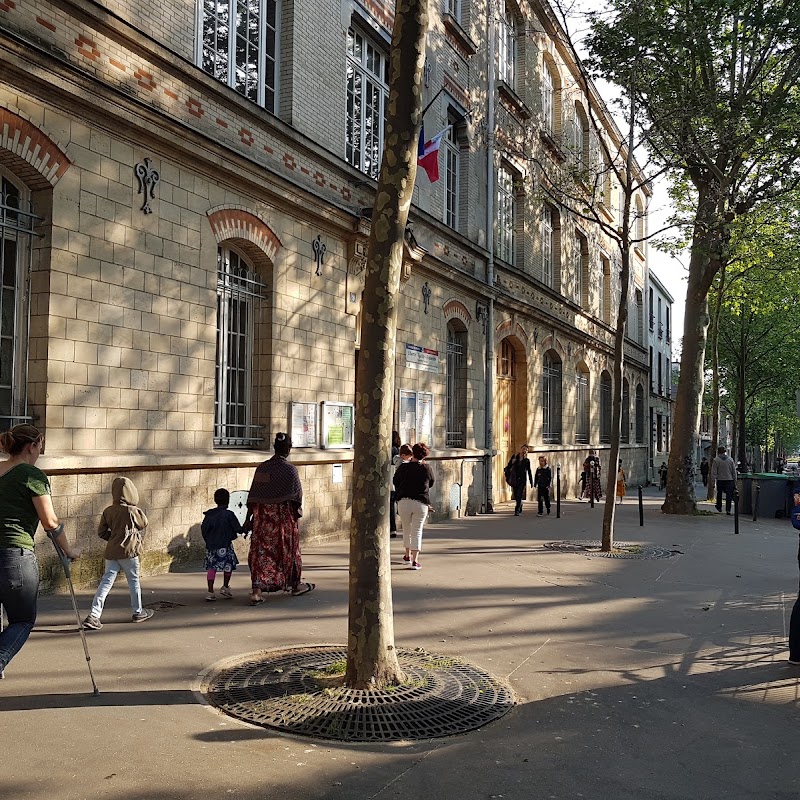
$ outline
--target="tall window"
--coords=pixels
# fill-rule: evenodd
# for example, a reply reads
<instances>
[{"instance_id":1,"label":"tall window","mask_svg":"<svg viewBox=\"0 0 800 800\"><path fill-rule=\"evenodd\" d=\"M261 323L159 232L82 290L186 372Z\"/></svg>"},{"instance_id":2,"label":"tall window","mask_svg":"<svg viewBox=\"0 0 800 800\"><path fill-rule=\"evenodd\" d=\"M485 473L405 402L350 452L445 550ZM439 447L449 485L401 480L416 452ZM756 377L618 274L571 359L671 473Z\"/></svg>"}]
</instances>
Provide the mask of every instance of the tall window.
<instances>
[{"instance_id":1,"label":"tall window","mask_svg":"<svg viewBox=\"0 0 800 800\"><path fill-rule=\"evenodd\" d=\"M575 106L575 115L573 137L574 137L573 146L576 159L580 161L585 169L591 165L591 139L589 122L588 117L581 103L576 101Z\"/></svg>"},{"instance_id":2,"label":"tall window","mask_svg":"<svg viewBox=\"0 0 800 800\"><path fill-rule=\"evenodd\" d=\"M636 397L635 401L636 405L636 443L644 443L644 438L645 416L644 393L641 384L638 384L636 388Z\"/></svg>"},{"instance_id":3,"label":"tall window","mask_svg":"<svg viewBox=\"0 0 800 800\"><path fill-rule=\"evenodd\" d=\"M271 0L203 0L201 8L202 20L202 38L199 57L201 68L214 77L270 111L275 113L276 85L278 1Z\"/></svg>"},{"instance_id":4,"label":"tall window","mask_svg":"<svg viewBox=\"0 0 800 800\"><path fill-rule=\"evenodd\" d=\"M513 263L515 246L514 238L515 222L515 195L513 175L508 168L502 166L498 169L497 176L496 229L496 249L498 258L509 263Z\"/></svg>"},{"instance_id":5,"label":"tall window","mask_svg":"<svg viewBox=\"0 0 800 800\"><path fill-rule=\"evenodd\" d=\"M605 255L601 256L602 281L602 285L600 293L600 317L605 323L610 323L612 310L611 295L612 288L611 279L611 264L609 259Z\"/></svg>"},{"instance_id":6,"label":"tall window","mask_svg":"<svg viewBox=\"0 0 800 800\"><path fill-rule=\"evenodd\" d=\"M635 328L634 332L635 340L641 344L644 342L644 319L643 296L642 291L636 288L634 297L635 301L636 316L635 319Z\"/></svg>"},{"instance_id":7,"label":"tall window","mask_svg":"<svg viewBox=\"0 0 800 800\"><path fill-rule=\"evenodd\" d=\"M671 310L668 304L665 309L666 327L666 342L669 343L671 342Z\"/></svg>"},{"instance_id":8,"label":"tall window","mask_svg":"<svg viewBox=\"0 0 800 800\"><path fill-rule=\"evenodd\" d=\"M542 408L543 414L542 439L544 443L560 443L562 435L562 363L557 354L552 350L544 355L542 387Z\"/></svg>"},{"instance_id":9,"label":"tall window","mask_svg":"<svg viewBox=\"0 0 800 800\"><path fill-rule=\"evenodd\" d=\"M622 399L621 418L621 443L630 443L630 389L628 379L623 379Z\"/></svg>"},{"instance_id":10,"label":"tall window","mask_svg":"<svg viewBox=\"0 0 800 800\"><path fill-rule=\"evenodd\" d=\"M443 141L445 163L444 198L444 223L454 229L458 229L459 207L460 160L460 145L455 125L451 120L449 129Z\"/></svg>"},{"instance_id":11,"label":"tall window","mask_svg":"<svg viewBox=\"0 0 800 800\"><path fill-rule=\"evenodd\" d=\"M663 396L663 372L662 368L663 358L662 354L659 350L658 355L658 381L657 385L658 389L658 394Z\"/></svg>"},{"instance_id":12,"label":"tall window","mask_svg":"<svg viewBox=\"0 0 800 800\"><path fill-rule=\"evenodd\" d=\"M555 133L555 84L550 66L545 62L542 69L542 101L543 123L545 130L552 135Z\"/></svg>"},{"instance_id":13,"label":"tall window","mask_svg":"<svg viewBox=\"0 0 800 800\"><path fill-rule=\"evenodd\" d=\"M652 287L649 290L649 330L652 331L654 330L654 293Z\"/></svg>"},{"instance_id":14,"label":"tall window","mask_svg":"<svg viewBox=\"0 0 800 800\"><path fill-rule=\"evenodd\" d=\"M378 176L383 143L386 98L388 93L387 80L387 56L366 37L352 28L347 31L347 76L346 161L373 178Z\"/></svg>"},{"instance_id":15,"label":"tall window","mask_svg":"<svg viewBox=\"0 0 800 800\"><path fill-rule=\"evenodd\" d=\"M583 292L582 275L582 238L578 233L574 239L573 250L574 294L574 302L581 304Z\"/></svg>"},{"instance_id":16,"label":"tall window","mask_svg":"<svg viewBox=\"0 0 800 800\"><path fill-rule=\"evenodd\" d=\"M446 0L445 8L447 13L453 16L457 21L461 22L461 0Z\"/></svg>"},{"instance_id":17,"label":"tall window","mask_svg":"<svg viewBox=\"0 0 800 800\"><path fill-rule=\"evenodd\" d=\"M610 375L605 371L601 374L600 381L600 443L608 443L611 441L612 415L612 383Z\"/></svg>"},{"instance_id":18,"label":"tall window","mask_svg":"<svg viewBox=\"0 0 800 800\"><path fill-rule=\"evenodd\" d=\"M544 204L542 209L541 228L542 250L543 278L543 282L547 285L552 287L554 282L554 259L553 212L551 206Z\"/></svg>"},{"instance_id":19,"label":"tall window","mask_svg":"<svg viewBox=\"0 0 800 800\"><path fill-rule=\"evenodd\" d=\"M504 377L515 378L515 353L513 345L507 337L502 341L498 359L497 370L497 374Z\"/></svg>"},{"instance_id":20,"label":"tall window","mask_svg":"<svg viewBox=\"0 0 800 800\"><path fill-rule=\"evenodd\" d=\"M446 447L465 447L467 370L466 358L467 338L467 333L463 326L458 321L454 320L447 324L446 363Z\"/></svg>"},{"instance_id":21,"label":"tall window","mask_svg":"<svg viewBox=\"0 0 800 800\"><path fill-rule=\"evenodd\" d=\"M576 434L575 439L576 443L589 443L589 438L590 411L589 402L589 376L588 369L582 365L578 365L576 372Z\"/></svg>"},{"instance_id":22,"label":"tall window","mask_svg":"<svg viewBox=\"0 0 800 800\"><path fill-rule=\"evenodd\" d=\"M513 13L504 2L500 9L500 14L497 27L498 40L497 44L498 78L506 83L511 89L516 89L516 71L515 66L516 56L516 46L515 23Z\"/></svg>"},{"instance_id":23,"label":"tall window","mask_svg":"<svg viewBox=\"0 0 800 800\"><path fill-rule=\"evenodd\" d=\"M259 444L261 439L258 428L253 422L252 410L256 403L253 381L254 363L254 342L256 338L256 327L265 288L259 277L236 251L219 246L217 281L217 351L214 444L220 446L250 447Z\"/></svg>"},{"instance_id":24,"label":"tall window","mask_svg":"<svg viewBox=\"0 0 800 800\"><path fill-rule=\"evenodd\" d=\"M29 306L26 288L31 267L32 239L35 234L33 227L42 221L32 213L23 189L0 173L0 276L2 287L0 294L0 431L27 420L27 335Z\"/></svg>"}]
</instances>

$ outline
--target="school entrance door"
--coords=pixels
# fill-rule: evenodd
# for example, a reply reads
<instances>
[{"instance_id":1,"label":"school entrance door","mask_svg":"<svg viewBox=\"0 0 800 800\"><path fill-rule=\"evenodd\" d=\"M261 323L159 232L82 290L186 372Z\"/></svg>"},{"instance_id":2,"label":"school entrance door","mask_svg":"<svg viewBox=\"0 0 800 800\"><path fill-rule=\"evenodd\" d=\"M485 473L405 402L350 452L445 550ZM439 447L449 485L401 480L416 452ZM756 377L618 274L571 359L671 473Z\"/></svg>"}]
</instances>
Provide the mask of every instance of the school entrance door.
<instances>
[{"instance_id":1,"label":"school entrance door","mask_svg":"<svg viewBox=\"0 0 800 800\"><path fill-rule=\"evenodd\" d=\"M511 489L506 483L504 477L504 468L513 454L526 442L527 428L526 375L526 361L523 348L516 338L510 336L501 341L496 360L494 419L494 431L496 455L494 459L493 476L493 498L495 503L513 499Z\"/></svg>"}]
</instances>

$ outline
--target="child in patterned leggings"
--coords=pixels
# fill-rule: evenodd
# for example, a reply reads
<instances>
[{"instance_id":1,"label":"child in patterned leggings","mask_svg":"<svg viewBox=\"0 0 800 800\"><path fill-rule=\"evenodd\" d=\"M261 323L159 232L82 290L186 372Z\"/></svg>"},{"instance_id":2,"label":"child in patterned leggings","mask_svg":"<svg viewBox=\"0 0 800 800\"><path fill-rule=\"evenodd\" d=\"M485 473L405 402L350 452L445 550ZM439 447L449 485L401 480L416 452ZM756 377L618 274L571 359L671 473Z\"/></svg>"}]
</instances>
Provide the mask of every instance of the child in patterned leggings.
<instances>
[{"instance_id":1,"label":"child in patterned leggings","mask_svg":"<svg viewBox=\"0 0 800 800\"><path fill-rule=\"evenodd\" d=\"M204 512L204 517L201 527L201 532L206 545L205 569L207 570L207 601L216 601L214 586L217 571L223 571L223 586L220 592L221 597L228 599L233 596L229 587L232 573L238 563L238 559L232 546L233 541L244 531L235 514L228 509L230 498L229 492L221 487L213 495L217 507Z\"/></svg>"}]
</instances>

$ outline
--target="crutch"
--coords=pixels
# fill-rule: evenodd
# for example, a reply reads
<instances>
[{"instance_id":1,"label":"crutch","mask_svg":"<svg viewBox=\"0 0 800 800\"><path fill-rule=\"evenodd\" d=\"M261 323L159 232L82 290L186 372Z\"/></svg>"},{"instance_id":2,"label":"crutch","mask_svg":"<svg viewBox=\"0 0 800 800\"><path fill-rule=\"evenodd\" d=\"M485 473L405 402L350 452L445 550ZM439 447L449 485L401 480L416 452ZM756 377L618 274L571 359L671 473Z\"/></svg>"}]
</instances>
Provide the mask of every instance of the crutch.
<instances>
[{"instance_id":1,"label":"crutch","mask_svg":"<svg viewBox=\"0 0 800 800\"><path fill-rule=\"evenodd\" d=\"M99 691L95 681L91 665L91 660L88 648L85 634L78 609L73 583L71 577L70 559L64 553L56 539L59 534L63 531L63 526L59 525L56 529L45 531L55 547L57 555L63 566L71 597L72 603L76 618L78 629L82 642L88 668L93 688L93 695L98 697Z\"/></svg>"}]
</instances>

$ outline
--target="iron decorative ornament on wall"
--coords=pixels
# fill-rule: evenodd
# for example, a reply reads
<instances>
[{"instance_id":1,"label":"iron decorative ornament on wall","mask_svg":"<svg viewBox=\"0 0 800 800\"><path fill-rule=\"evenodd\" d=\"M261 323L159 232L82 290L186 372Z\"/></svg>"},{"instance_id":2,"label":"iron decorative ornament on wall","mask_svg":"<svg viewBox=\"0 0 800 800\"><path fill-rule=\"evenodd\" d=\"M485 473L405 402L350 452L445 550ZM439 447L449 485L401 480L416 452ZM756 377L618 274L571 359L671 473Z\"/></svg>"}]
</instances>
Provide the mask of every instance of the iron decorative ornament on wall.
<instances>
[{"instance_id":1,"label":"iron decorative ornament on wall","mask_svg":"<svg viewBox=\"0 0 800 800\"><path fill-rule=\"evenodd\" d=\"M160 181L160 175L158 171L151 167L151 158L144 158L143 162L136 164L134 168L135 174L139 182L139 187L138 194L143 194L144 198L140 210L147 214L151 214L150 200L155 198L155 189Z\"/></svg>"},{"instance_id":2,"label":"iron decorative ornament on wall","mask_svg":"<svg viewBox=\"0 0 800 800\"><path fill-rule=\"evenodd\" d=\"M321 235L318 235L311 245L314 252L316 265L315 272L317 276L321 276L321 270L326 249L326 244L321 241Z\"/></svg>"},{"instance_id":3,"label":"iron decorative ornament on wall","mask_svg":"<svg viewBox=\"0 0 800 800\"><path fill-rule=\"evenodd\" d=\"M422 292L424 308L424 313L427 314L429 313L429 307L431 296L431 290L427 281L426 281L422 288Z\"/></svg>"}]
</instances>

